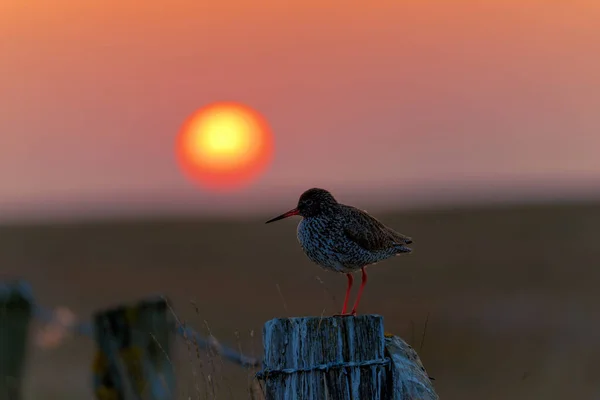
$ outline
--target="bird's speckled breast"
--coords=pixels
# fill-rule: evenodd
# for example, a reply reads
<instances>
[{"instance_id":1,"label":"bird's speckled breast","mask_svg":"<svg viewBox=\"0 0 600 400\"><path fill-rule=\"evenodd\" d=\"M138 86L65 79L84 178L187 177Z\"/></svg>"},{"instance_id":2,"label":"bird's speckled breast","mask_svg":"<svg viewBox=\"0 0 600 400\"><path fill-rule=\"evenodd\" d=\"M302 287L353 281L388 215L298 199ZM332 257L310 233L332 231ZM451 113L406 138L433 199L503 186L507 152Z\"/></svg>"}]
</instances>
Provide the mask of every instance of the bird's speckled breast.
<instances>
[{"instance_id":1,"label":"bird's speckled breast","mask_svg":"<svg viewBox=\"0 0 600 400\"><path fill-rule=\"evenodd\" d=\"M297 232L297 236L302 248L309 259L325 269L329 269L342 273L345 269L338 260L335 242L339 235L332 223L328 218L309 218L302 219L298 226Z\"/></svg>"}]
</instances>

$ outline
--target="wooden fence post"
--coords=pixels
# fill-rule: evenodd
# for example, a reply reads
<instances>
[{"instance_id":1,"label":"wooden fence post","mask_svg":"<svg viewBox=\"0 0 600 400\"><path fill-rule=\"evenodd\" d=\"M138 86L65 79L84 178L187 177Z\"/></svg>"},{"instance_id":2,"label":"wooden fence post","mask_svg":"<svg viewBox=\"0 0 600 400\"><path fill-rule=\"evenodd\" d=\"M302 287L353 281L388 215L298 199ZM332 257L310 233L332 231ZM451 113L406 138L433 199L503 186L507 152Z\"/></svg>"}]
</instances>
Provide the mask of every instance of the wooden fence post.
<instances>
[{"instance_id":1,"label":"wooden fence post","mask_svg":"<svg viewBox=\"0 0 600 400\"><path fill-rule=\"evenodd\" d=\"M264 394L267 400L307 399L366 400L438 400L437 395L415 352L398 337L384 337L383 318L377 315L364 315L356 317L314 317L274 319L265 324L263 332L264 350L263 369L256 377L264 382Z\"/></svg>"},{"instance_id":2,"label":"wooden fence post","mask_svg":"<svg viewBox=\"0 0 600 400\"><path fill-rule=\"evenodd\" d=\"M21 386L22 374L25 362L29 325L32 316L33 298L30 287L22 281L14 281L12 282L0 282L0 399L15 400L21 399Z\"/></svg>"},{"instance_id":3,"label":"wooden fence post","mask_svg":"<svg viewBox=\"0 0 600 400\"><path fill-rule=\"evenodd\" d=\"M136 304L128 306L120 306L94 314L94 327L97 351L93 366L94 372L94 392L98 400L143 400L173 400L175 382L173 366L170 359L170 350L175 328L175 321L168 307L167 301L164 297L147 299Z\"/></svg>"},{"instance_id":4,"label":"wooden fence post","mask_svg":"<svg viewBox=\"0 0 600 400\"><path fill-rule=\"evenodd\" d=\"M393 399L404 399L437 400L439 398L434 389L430 378L425 369L416 351L409 345L399 337L389 334L385 334L385 340L386 356L390 358L391 362L392 384Z\"/></svg>"}]
</instances>

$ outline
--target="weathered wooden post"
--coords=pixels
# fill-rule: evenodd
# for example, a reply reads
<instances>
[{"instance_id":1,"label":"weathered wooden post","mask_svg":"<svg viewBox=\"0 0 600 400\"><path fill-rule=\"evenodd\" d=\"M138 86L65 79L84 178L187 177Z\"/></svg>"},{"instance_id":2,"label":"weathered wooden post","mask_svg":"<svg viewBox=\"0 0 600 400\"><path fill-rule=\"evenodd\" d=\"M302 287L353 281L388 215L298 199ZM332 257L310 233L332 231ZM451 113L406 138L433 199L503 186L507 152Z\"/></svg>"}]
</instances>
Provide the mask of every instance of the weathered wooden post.
<instances>
[{"instance_id":1,"label":"weathered wooden post","mask_svg":"<svg viewBox=\"0 0 600 400\"><path fill-rule=\"evenodd\" d=\"M94 317L94 327L97 351L93 366L94 372L94 392L98 400L143 400L169 400L174 398L174 369L169 357L172 339L175 332L175 321L168 307L167 300L161 297L148 299L130 306L122 306L96 313Z\"/></svg>"},{"instance_id":2,"label":"weathered wooden post","mask_svg":"<svg viewBox=\"0 0 600 400\"><path fill-rule=\"evenodd\" d=\"M315 317L276 319L266 322L263 333L264 349L263 369L256 377L264 382L264 394L267 400L299 399L380 400L436 400L438 397L416 353L399 338L394 336L384 337L383 317L376 315L365 315L356 317Z\"/></svg>"},{"instance_id":3,"label":"weathered wooden post","mask_svg":"<svg viewBox=\"0 0 600 400\"><path fill-rule=\"evenodd\" d=\"M30 287L22 281L15 281L11 282L0 282L0 400L21 400L21 383L27 345L29 325L32 316L33 306L33 297Z\"/></svg>"},{"instance_id":4,"label":"weathered wooden post","mask_svg":"<svg viewBox=\"0 0 600 400\"><path fill-rule=\"evenodd\" d=\"M425 369L415 350L399 337L389 334L385 334L385 340L386 356L390 358L391 362L392 386L393 399L414 399L431 400L438 399L430 378Z\"/></svg>"}]
</instances>

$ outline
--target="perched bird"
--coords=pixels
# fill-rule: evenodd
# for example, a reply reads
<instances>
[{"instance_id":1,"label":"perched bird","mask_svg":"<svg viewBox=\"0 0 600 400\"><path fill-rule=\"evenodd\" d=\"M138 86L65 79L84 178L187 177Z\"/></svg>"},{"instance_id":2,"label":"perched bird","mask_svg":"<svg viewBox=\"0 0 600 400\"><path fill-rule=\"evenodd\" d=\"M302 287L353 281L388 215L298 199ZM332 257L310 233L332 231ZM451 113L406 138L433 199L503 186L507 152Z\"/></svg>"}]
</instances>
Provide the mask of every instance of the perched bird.
<instances>
[{"instance_id":1,"label":"perched bird","mask_svg":"<svg viewBox=\"0 0 600 400\"><path fill-rule=\"evenodd\" d=\"M386 226L367 213L354 207L338 203L331 193L326 190L318 188L313 188L306 191L300 196L297 207L266 222L269 223L296 215L303 217L298 226L297 233L298 239L304 251L308 258L326 270L347 274L348 284L342 311L340 315L356 315L357 308L365 286L367 282L367 275L365 267L399 254L412 252L406 245L412 243L411 238L403 235ZM362 271L362 279L355 303L351 312L347 313L348 300L353 282L352 272Z\"/></svg>"}]
</instances>

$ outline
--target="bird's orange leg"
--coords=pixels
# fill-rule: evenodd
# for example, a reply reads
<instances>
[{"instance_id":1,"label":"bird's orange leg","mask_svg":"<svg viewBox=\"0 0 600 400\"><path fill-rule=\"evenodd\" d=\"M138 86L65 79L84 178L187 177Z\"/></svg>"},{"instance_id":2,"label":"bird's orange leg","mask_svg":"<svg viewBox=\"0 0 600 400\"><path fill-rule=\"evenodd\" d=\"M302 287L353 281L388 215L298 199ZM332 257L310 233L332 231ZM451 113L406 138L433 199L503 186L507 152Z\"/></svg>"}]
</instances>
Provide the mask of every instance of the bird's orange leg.
<instances>
[{"instance_id":1,"label":"bird's orange leg","mask_svg":"<svg viewBox=\"0 0 600 400\"><path fill-rule=\"evenodd\" d=\"M341 314L336 315L338 316L347 316L352 314L346 314L347 306L353 282L353 276L350 272L346 274L348 282L343 308Z\"/></svg>"},{"instance_id":2,"label":"bird's orange leg","mask_svg":"<svg viewBox=\"0 0 600 400\"><path fill-rule=\"evenodd\" d=\"M355 303L352 310L351 315L356 315L357 310L363 291L368 279L367 274L364 267L361 268L362 276L361 285L360 285Z\"/></svg>"}]
</instances>

